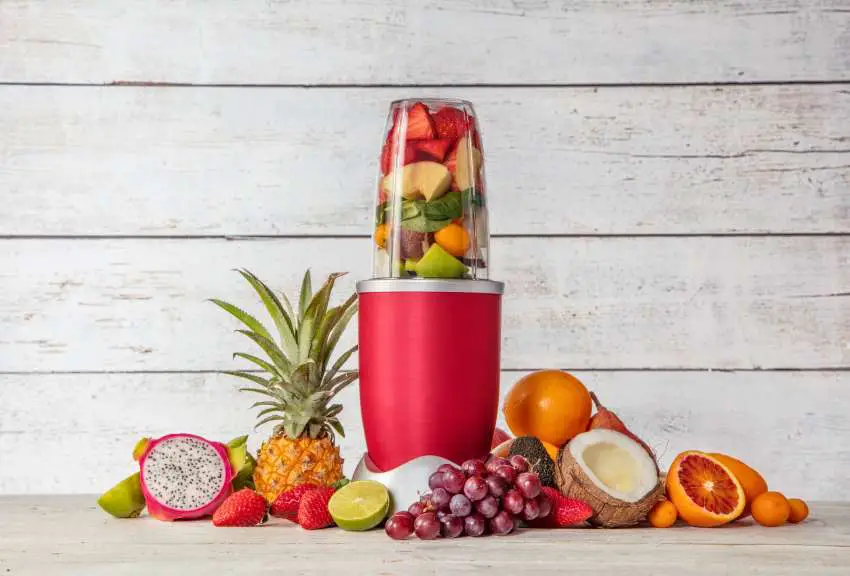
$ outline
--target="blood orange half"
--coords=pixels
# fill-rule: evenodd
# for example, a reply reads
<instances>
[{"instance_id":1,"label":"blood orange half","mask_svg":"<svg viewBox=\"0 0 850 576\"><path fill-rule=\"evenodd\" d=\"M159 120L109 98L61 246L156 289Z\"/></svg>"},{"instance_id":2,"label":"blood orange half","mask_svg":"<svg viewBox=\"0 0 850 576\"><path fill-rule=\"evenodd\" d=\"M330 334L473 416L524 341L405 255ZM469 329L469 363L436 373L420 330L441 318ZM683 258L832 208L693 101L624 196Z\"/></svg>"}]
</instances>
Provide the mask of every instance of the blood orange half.
<instances>
[{"instance_id":1,"label":"blood orange half","mask_svg":"<svg viewBox=\"0 0 850 576\"><path fill-rule=\"evenodd\" d=\"M701 527L714 527L728 523L740 516L746 504L745 492L733 473L720 461L697 450L680 453L672 464L667 476L667 489L668 497L676 507L680 517L690 525Z\"/></svg>"}]
</instances>

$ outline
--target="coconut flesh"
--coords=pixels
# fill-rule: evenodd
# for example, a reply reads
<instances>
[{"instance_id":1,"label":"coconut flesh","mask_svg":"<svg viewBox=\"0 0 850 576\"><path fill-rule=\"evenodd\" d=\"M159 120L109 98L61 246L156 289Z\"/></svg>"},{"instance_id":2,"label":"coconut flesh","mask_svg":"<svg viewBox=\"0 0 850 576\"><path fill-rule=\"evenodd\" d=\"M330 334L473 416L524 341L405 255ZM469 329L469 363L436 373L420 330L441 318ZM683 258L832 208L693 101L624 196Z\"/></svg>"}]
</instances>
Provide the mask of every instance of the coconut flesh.
<instances>
[{"instance_id":1,"label":"coconut flesh","mask_svg":"<svg viewBox=\"0 0 850 576\"><path fill-rule=\"evenodd\" d=\"M560 451L556 468L556 479L561 492L567 496L585 501L594 509L594 516L589 520L593 524L610 528L632 526L646 519L649 511L663 496L663 486L660 482L655 460L640 444L622 433L606 429L596 429L577 435Z\"/></svg>"}]
</instances>

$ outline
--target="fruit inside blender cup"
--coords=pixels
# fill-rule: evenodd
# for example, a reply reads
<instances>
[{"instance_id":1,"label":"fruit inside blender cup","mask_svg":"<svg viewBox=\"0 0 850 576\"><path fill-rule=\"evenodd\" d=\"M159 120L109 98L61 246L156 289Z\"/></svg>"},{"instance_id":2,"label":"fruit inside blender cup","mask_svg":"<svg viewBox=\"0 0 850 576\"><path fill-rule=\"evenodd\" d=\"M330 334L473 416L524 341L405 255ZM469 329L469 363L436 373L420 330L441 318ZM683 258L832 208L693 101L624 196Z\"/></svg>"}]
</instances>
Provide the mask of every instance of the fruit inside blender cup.
<instances>
[{"instance_id":1,"label":"fruit inside blender cup","mask_svg":"<svg viewBox=\"0 0 850 576\"><path fill-rule=\"evenodd\" d=\"M488 268L487 256L488 248L487 212L485 204L484 158L478 124L471 105L463 101L437 100L404 100L392 104L380 157L374 239L373 278L455 278L486 279Z\"/></svg>"}]
</instances>

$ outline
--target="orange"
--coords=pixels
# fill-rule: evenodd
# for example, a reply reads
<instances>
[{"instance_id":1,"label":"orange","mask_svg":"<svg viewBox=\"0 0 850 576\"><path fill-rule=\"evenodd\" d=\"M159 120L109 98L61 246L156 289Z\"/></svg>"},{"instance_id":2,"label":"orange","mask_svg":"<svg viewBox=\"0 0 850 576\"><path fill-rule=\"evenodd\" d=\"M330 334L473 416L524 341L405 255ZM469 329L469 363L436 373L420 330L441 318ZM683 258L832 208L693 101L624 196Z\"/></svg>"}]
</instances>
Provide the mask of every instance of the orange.
<instances>
[{"instance_id":1,"label":"orange","mask_svg":"<svg viewBox=\"0 0 850 576\"><path fill-rule=\"evenodd\" d=\"M728 523L740 516L746 504L746 497L743 488L730 469L716 459L704 453L696 451L687 451L677 455L666 477L668 497L675 506L681 518L690 525L701 527L714 527Z\"/></svg>"},{"instance_id":2,"label":"orange","mask_svg":"<svg viewBox=\"0 0 850 576\"><path fill-rule=\"evenodd\" d=\"M535 436L545 443L560 447L573 437L586 430L590 419L592 407L591 397L583 384L573 376L565 372L557 370L542 370L527 375L518 381L510 390L504 400L503 411L508 426L515 436Z\"/></svg>"},{"instance_id":3,"label":"orange","mask_svg":"<svg viewBox=\"0 0 850 576\"><path fill-rule=\"evenodd\" d=\"M388 228L386 224L381 224L376 227L374 235L374 241L378 247L385 248L386 246L388 234Z\"/></svg>"},{"instance_id":4,"label":"orange","mask_svg":"<svg viewBox=\"0 0 850 576\"><path fill-rule=\"evenodd\" d=\"M790 507L790 513L788 521L792 523L800 523L808 517L809 511L807 504L803 500L794 498L792 499L787 499Z\"/></svg>"},{"instance_id":5,"label":"orange","mask_svg":"<svg viewBox=\"0 0 850 576\"><path fill-rule=\"evenodd\" d=\"M746 517L750 515L750 509L752 501L758 496L768 490L767 484L763 477L756 471L741 461L727 455L716 453L711 453L708 455L719 461L727 467L739 481L745 492L747 504L740 518Z\"/></svg>"},{"instance_id":6,"label":"orange","mask_svg":"<svg viewBox=\"0 0 850 576\"><path fill-rule=\"evenodd\" d=\"M790 505L786 498L780 492L765 492L754 499L751 505L752 514L755 520L760 524L767 527L775 527L784 524L789 518L791 511Z\"/></svg>"},{"instance_id":7,"label":"orange","mask_svg":"<svg viewBox=\"0 0 850 576\"><path fill-rule=\"evenodd\" d=\"M670 500L662 500L655 505L650 511L648 517L648 521L653 527L660 528L667 528L671 526L676 522L678 515L676 508Z\"/></svg>"},{"instance_id":8,"label":"orange","mask_svg":"<svg viewBox=\"0 0 850 576\"><path fill-rule=\"evenodd\" d=\"M548 454L553 460L553 461L557 461L558 451L559 453L559 448L551 443L541 440L542 445L543 444L544 448Z\"/></svg>"},{"instance_id":9,"label":"orange","mask_svg":"<svg viewBox=\"0 0 850 576\"><path fill-rule=\"evenodd\" d=\"M434 240L443 248L452 255L456 257L461 257L465 255L469 248L470 242L469 234L462 226L452 223L437 231L434 235Z\"/></svg>"}]
</instances>

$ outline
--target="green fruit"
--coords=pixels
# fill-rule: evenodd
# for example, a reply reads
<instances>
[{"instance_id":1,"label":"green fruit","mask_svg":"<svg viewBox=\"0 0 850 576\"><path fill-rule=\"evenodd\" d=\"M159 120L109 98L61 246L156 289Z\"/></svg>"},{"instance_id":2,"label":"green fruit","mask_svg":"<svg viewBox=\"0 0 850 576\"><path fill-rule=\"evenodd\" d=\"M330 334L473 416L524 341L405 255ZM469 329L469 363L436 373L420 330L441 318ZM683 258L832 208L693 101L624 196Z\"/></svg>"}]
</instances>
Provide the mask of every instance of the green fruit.
<instances>
[{"instance_id":1,"label":"green fruit","mask_svg":"<svg viewBox=\"0 0 850 576\"><path fill-rule=\"evenodd\" d=\"M132 454L134 460L139 461L147 448L147 447L150 442L150 438L144 437L138 440L133 449Z\"/></svg>"},{"instance_id":2,"label":"green fruit","mask_svg":"<svg viewBox=\"0 0 850 576\"><path fill-rule=\"evenodd\" d=\"M142 492L140 480L140 473L136 472L123 480L102 495L97 502L100 507L113 516L119 518L135 518L139 516L141 512L145 507L145 500Z\"/></svg>"},{"instance_id":3,"label":"green fruit","mask_svg":"<svg viewBox=\"0 0 850 576\"><path fill-rule=\"evenodd\" d=\"M401 260L394 260L392 264L392 277L406 276L407 271L405 267L405 262Z\"/></svg>"},{"instance_id":4,"label":"green fruit","mask_svg":"<svg viewBox=\"0 0 850 576\"><path fill-rule=\"evenodd\" d=\"M236 491L246 488L254 489L253 476L256 461L247 449L247 443L248 435L233 438L227 445L229 459L234 471L234 475L232 480L233 490Z\"/></svg>"},{"instance_id":5,"label":"green fruit","mask_svg":"<svg viewBox=\"0 0 850 576\"><path fill-rule=\"evenodd\" d=\"M427 278L459 278L465 274L467 269L463 263L443 249L439 244L433 244L417 263L415 266L415 272L420 276Z\"/></svg>"},{"instance_id":6,"label":"green fruit","mask_svg":"<svg viewBox=\"0 0 850 576\"><path fill-rule=\"evenodd\" d=\"M407 272L412 273L416 273L416 266L419 260L417 259L407 259L404 263L404 268Z\"/></svg>"},{"instance_id":7,"label":"green fruit","mask_svg":"<svg viewBox=\"0 0 850 576\"><path fill-rule=\"evenodd\" d=\"M333 483L331 486L334 490L338 490L343 487L347 485L351 482L350 480L344 477L339 480Z\"/></svg>"},{"instance_id":8,"label":"green fruit","mask_svg":"<svg viewBox=\"0 0 850 576\"><path fill-rule=\"evenodd\" d=\"M374 481L353 481L335 492L328 503L328 509L335 522L340 528L350 531L363 531L368 530L380 524L388 513L390 502L389 493L384 485Z\"/></svg>"}]
</instances>

